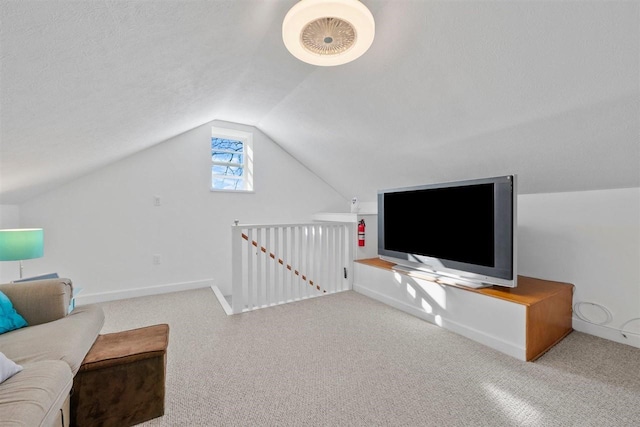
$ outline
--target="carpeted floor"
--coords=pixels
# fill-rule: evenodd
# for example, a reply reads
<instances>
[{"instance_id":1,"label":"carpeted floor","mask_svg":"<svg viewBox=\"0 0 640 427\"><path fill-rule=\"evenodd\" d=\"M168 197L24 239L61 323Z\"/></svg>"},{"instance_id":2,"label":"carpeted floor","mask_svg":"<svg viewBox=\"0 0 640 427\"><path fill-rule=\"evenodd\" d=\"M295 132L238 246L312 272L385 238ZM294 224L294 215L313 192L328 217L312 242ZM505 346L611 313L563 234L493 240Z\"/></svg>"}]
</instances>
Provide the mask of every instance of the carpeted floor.
<instances>
[{"instance_id":1,"label":"carpeted floor","mask_svg":"<svg viewBox=\"0 0 640 427\"><path fill-rule=\"evenodd\" d=\"M640 426L640 350L575 331L535 362L520 361L352 291L231 316L225 315L210 288L103 303L106 319L103 333L162 323L170 323L165 416L141 424L147 426L462 426L540 426L613 427Z\"/></svg>"}]
</instances>

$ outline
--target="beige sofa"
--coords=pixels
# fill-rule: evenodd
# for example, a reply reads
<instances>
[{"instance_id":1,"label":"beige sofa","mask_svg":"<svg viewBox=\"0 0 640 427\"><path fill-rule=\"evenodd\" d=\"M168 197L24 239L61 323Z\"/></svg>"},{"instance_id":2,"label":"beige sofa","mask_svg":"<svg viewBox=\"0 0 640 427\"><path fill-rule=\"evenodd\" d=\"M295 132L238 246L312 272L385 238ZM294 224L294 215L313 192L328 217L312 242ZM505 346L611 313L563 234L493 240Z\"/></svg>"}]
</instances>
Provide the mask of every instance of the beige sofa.
<instances>
[{"instance_id":1,"label":"beige sofa","mask_svg":"<svg viewBox=\"0 0 640 427\"><path fill-rule=\"evenodd\" d=\"M11 360L22 366L23 370L0 384L0 427L5 425L30 427L41 426L69 426L69 400L74 377L87 353L100 333L105 318L100 305L80 305L68 314L72 293L72 281L64 278L18 283L0 284L0 289L11 301L15 309L28 323L27 327L0 334L0 351Z\"/></svg>"}]
</instances>

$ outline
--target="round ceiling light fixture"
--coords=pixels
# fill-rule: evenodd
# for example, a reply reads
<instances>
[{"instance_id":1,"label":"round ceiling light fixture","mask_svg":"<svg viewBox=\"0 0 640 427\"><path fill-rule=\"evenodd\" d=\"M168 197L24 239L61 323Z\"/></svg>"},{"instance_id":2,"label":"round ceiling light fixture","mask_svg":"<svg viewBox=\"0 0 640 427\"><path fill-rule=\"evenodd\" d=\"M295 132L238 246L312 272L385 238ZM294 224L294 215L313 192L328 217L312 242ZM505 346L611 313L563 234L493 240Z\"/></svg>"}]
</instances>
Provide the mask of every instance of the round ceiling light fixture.
<instances>
[{"instance_id":1,"label":"round ceiling light fixture","mask_svg":"<svg viewBox=\"0 0 640 427\"><path fill-rule=\"evenodd\" d=\"M284 43L289 52L297 58L309 64L321 66L331 66L340 65L354 60L366 52L373 42L375 31L375 23L372 13L358 0L301 0L292 7L286 15L283 22L282 33Z\"/></svg>"}]
</instances>

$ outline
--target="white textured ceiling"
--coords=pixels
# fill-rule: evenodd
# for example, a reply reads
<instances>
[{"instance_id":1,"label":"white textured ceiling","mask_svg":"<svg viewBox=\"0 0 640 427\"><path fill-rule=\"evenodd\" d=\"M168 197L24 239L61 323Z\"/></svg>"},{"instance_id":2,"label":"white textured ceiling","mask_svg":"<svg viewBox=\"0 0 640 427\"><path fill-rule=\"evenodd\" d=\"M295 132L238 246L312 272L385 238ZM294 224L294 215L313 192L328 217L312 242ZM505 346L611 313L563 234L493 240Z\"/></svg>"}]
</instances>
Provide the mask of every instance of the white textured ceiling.
<instances>
[{"instance_id":1,"label":"white textured ceiling","mask_svg":"<svg viewBox=\"0 0 640 427\"><path fill-rule=\"evenodd\" d=\"M356 61L337 67L315 67L298 61L287 52L281 40L281 20L296 0L142 1L65 1L1 0L0 11L0 203L19 203L48 189L214 119L255 125L346 197L357 195L372 202L377 189L512 173L519 174L520 193L567 191L640 186L640 3L629 1L364 1L376 19L376 37L370 50Z\"/></svg>"}]
</instances>

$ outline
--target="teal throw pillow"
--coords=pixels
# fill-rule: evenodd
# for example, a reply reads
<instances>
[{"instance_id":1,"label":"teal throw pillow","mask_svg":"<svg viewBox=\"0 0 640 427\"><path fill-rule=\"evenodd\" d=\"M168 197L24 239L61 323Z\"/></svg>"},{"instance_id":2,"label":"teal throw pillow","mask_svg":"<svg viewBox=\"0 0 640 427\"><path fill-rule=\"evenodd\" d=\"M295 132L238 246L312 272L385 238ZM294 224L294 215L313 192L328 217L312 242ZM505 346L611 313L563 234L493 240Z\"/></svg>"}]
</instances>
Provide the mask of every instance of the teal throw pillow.
<instances>
[{"instance_id":1,"label":"teal throw pillow","mask_svg":"<svg viewBox=\"0 0 640 427\"><path fill-rule=\"evenodd\" d=\"M18 313L17 313L8 297L2 292L0 290L0 334L27 326L27 323L23 317Z\"/></svg>"}]
</instances>

